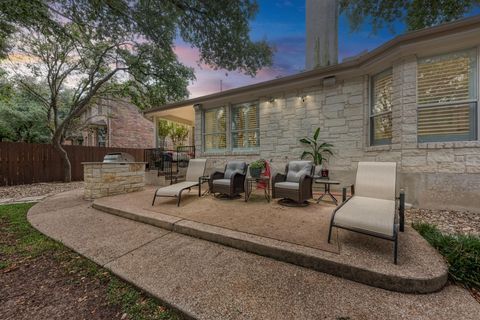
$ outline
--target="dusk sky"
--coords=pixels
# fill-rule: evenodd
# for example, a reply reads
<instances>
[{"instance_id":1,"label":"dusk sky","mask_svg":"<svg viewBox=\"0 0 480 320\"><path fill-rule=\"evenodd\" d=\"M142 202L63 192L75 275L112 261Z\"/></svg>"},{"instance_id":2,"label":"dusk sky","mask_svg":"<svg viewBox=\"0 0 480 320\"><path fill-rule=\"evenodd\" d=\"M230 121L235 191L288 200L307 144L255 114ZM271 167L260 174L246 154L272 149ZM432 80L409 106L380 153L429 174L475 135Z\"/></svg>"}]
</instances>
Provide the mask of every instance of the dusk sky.
<instances>
[{"instance_id":1,"label":"dusk sky","mask_svg":"<svg viewBox=\"0 0 480 320\"><path fill-rule=\"evenodd\" d=\"M261 70L254 78L237 72L215 71L205 65L197 66L198 55L197 51L181 41L177 41L176 53L184 64L195 68L196 80L189 86L190 98L196 97L220 91L220 79L223 83L223 90L230 89L297 73L304 69L305 59L305 0L258 0L260 8L256 17L251 23L251 35L254 40L265 39L276 48L273 67ZM405 32L406 28L404 24L400 22L395 23L393 33L387 28L379 30L374 35L371 28L366 22L357 32L351 32L347 18L341 14L339 21L339 61L346 57L350 57L358 54L365 50L371 50L398 35ZM476 9L468 15L479 14L480 10Z\"/></svg>"},{"instance_id":2,"label":"dusk sky","mask_svg":"<svg viewBox=\"0 0 480 320\"><path fill-rule=\"evenodd\" d=\"M237 72L215 71L205 65L197 66L198 56L197 51L181 41L178 41L176 51L181 61L187 65L195 68L197 80L190 85L191 98L220 91L220 80L223 80L223 90L225 90L300 72L304 69L305 59L305 0L259 0L260 9L255 19L251 23L251 35L254 40L266 39L270 43L274 45L276 49L273 67L262 70L253 78ZM380 30L374 35L369 26L365 25L359 30L353 33L350 30L347 18L342 15L339 21L339 61L346 57L355 55L365 50L371 50L400 33L405 32L405 26L400 23L395 24L395 34L386 29Z\"/></svg>"}]
</instances>

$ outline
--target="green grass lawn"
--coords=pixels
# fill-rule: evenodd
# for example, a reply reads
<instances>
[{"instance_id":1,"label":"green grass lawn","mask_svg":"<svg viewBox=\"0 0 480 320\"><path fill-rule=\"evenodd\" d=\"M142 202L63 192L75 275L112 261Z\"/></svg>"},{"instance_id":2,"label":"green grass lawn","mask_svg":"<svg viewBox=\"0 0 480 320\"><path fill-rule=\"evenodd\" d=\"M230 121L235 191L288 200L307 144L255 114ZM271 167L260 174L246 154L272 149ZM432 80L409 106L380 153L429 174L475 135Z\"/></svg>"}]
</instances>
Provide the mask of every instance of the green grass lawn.
<instances>
[{"instance_id":1,"label":"green grass lawn","mask_svg":"<svg viewBox=\"0 0 480 320\"><path fill-rule=\"evenodd\" d=\"M423 223L413 224L413 227L435 248L444 256L448 264L450 278L455 282L477 291L480 290L480 237L469 235L449 235L441 233L435 226Z\"/></svg>"},{"instance_id":2,"label":"green grass lawn","mask_svg":"<svg viewBox=\"0 0 480 320\"><path fill-rule=\"evenodd\" d=\"M147 296L132 286L113 275L107 270L97 265L91 261L79 255L57 242L45 236L33 228L26 219L26 213L34 204L17 204L0 206L0 272L15 268L20 264L27 263L43 255L52 256L70 274L76 274L75 279L83 277L93 277L99 280L106 288L108 303L117 306L128 315L128 319L179 319L178 315L160 305L157 301Z\"/></svg>"}]
</instances>

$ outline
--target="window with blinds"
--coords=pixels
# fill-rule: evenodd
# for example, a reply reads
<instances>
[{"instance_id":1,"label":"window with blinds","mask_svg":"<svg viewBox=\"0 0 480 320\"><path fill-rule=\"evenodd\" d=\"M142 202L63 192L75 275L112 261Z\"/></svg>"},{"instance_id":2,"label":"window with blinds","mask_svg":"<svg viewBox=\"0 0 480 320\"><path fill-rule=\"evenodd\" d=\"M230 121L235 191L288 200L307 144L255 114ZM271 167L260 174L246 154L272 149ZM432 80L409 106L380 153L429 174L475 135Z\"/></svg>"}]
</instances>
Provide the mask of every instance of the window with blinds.
<instances>
[{"instance_id":1,"label":"window with blinds","mask_svg":"<svg viewBox=\"0 0 480 320\"><path fill-rule=\"evenodd\" d=\"M226 126L226 107L221 107L213 109L204 111L204 145L205 151L210 151L221 150L226 149L227 145Z\"/></svg>"},{"instance_id":2,"label":"window with blinds","mask_svg":"<svg viewBox=\"0 0 480 320\"><path fill-rule=\"evenodd\" d=\"M477 50L471 50L426 58L419 60L417 80L418 94L418 142L441 141L458 141L475 140L477 135L477 92L476 88L477 70Z\"/></svg>"},{"instance_id":3,"label":"window with blinds","mask_svg":"<svg viewBox=\"0 0 480 320\"><path fill-rule=\"evenodd\" d=\"M258 102L252 102L232 106L231 113L231 117L232 149L251 149L259 147L259 132L258 109Z\"/></svg>"},{"instance_id":4,"label":"window with blinds","mask_svg":"<svg viewBox=\"0 0 480 320\"><path fill-rule=\"evenodd\" d=\"M373 76L371 83L371 98L370 121L370 144L375 145L390 144L392 137L392 99L393 85L392 70L390 69Z\"/></svg>"}]
</instances>

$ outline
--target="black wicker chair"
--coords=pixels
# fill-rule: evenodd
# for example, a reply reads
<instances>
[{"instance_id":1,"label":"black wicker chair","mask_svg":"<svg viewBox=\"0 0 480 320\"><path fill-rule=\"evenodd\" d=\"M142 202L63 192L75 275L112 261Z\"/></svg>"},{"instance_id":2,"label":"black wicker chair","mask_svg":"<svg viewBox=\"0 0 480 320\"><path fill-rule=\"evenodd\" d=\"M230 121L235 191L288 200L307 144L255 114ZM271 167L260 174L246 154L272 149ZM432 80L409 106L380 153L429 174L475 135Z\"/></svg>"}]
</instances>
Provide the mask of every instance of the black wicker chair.
<instances>
[{"instance_id":1,"label":"black wicker chair","mask_svg":"<svg viewBox=\"0 0 480 320\"><path fill-rule=\"evenodd\" d=\"M293 201L297 205L303 205L308 203L306 201L312 198L312 186L315 167L311 161L290 161L286 167L285 174L278 173L274 176L272 186L273 184L272 193L273 198L282 198L280 204L288 204L287 200Z\"/></svg>"},{"instance_id":2,"label":"black wicker chair","mask_svg":"<svg viewBox=\"0 0 480 320\"><path fill-rule=\"evenodd\" d=\"M232 198L237 197L241 193L245 193L245 180L247 172L247 164L242 161L229 161L226 165L224 173L218 171L211 174L209 182L210 192L215 195L216 194L227 196L228 198Z\"/></svg>"}]
</instances>

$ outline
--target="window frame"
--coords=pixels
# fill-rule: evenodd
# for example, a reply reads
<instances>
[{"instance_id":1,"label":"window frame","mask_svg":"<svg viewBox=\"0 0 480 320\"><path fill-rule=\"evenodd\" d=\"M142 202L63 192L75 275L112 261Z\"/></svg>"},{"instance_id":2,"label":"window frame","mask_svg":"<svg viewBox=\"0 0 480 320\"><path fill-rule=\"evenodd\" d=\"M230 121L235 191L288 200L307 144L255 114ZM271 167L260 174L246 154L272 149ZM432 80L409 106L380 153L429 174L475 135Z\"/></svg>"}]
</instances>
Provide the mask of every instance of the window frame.
<instances>
[{"instance_id":1,"label":"window frame","mask_svg":"<svg viewBox=\"0 0 480 320\"><path fill-rule=\"evenodd\" d=\"M229 128L230 138L230 149L233 151L254 151L260 148L260 120L259 114L260 104L258 100L254 100L230 105L230 124ZM233 130L234 113L233 109L242 107L247 104L249 105L256 104L256 111L257 127L254 129ZM257 132L257 146L253 147L234 147L234 134L241 132L246 133L253 132Z\"/></svg>"},{"instance_id":2,"label":"window frame","mask_svg":"<svg viewBox=\"0 0 480 320\"><path fill-rule=\"evenodd\" d=\"M375 133L374 118L381 117L390 114L390 118L393 126L393 119L392 115L393 105L393 100L391 101L392 107L389 111L385 111L377 113L374 113L375 98L374 94L375 84L376 79L382 76L391 75L392 79L392 97L393 95L393 68L389 66L389 68L377 73L370 77L369 83L370 87L369 94L369 105L368 109L369 125L369 145L374 146L391 145L393 136L393 127L392 130L392 137L389 139L383 139L375 140Z\"/></svg>"},{"instance_id":3,"label":"window frame","mask_svg":"<svg viewBox=\"0 0 480 320\"><path fill-rule=\"evenodd\" d=\"M417 143L440 142L456 142L477 141L480 135L479 128L480 116L478 110L479 105L480 79L480 59L479 55L480 51L480 47L475 47L471 48L458 50L440 54L426 56L422 57L417 60L416 88L417 102ZM473 93L473 97L469 99L434 103L430 103L420 104L418 101L419 94L418 89L419 67L422 60L438 57L450 55L457 53L467 53L469 52L473 52L475 66L474 67L473 83L471 85ZM461 107L466 105L469 105L471 131L468 139L459 139L453 135L439 135L432 137L427 136L423 137L418 134L419 128L419 114L421 109L452 108Z\"/></svg>"},{"instance_id":4,"label":"window frame","mask_svg":"<svg viewBox=\"0 0 480 320\"><path fill-rule=\"evenodd\" d=\"M224 105L216 107L207 109L202 111L202 133L203 151L207 153L224 152L228 150L228 130L229 132L228 123L228 105ZM211 133L206 133L206 113L210 112L214 112L215 110L222 109L223 107L225 114L225 131L223 132L218 131ZM221 134L225 134L225 148L216 148L208 149L206 143L206 137L208 136L223 135Z\"/></svg>"},{"instance_id":5,"label":"window frame","mask_svg":"<svg viewBox=\"0 0 480 320\"><path fill-rule=\"evenodd\" d=\"M232 152L238 152L242 153L257 152L260 150L260 106L261 104L259 100L251 100L232 104L230 103L215 107L203 109L202 112L202 126L201 130L202 140L202 149L204 153L209 154L218 154ZM210 135L221 134L221 132L217 132L209 134L206 133L206 113L211 112L220 108L224 108L225 112L225 128L226 144L225 148L219 149L208 149L206 145L206 136ZM232 130L233 118L233 109L241 105L248 104L253 104L255 103L257 107L256 113L257 121L257 125L258 125L256 129L237 130ZM233 133L238 132L255 132L255 130L258 134L258 146L254 147L244 148L233 148Z\"/></svg>"}]
</instances>

